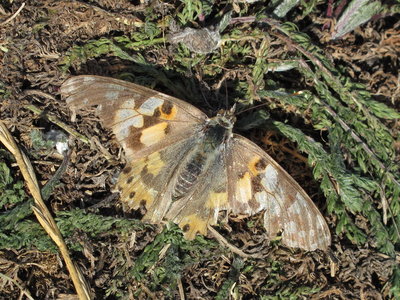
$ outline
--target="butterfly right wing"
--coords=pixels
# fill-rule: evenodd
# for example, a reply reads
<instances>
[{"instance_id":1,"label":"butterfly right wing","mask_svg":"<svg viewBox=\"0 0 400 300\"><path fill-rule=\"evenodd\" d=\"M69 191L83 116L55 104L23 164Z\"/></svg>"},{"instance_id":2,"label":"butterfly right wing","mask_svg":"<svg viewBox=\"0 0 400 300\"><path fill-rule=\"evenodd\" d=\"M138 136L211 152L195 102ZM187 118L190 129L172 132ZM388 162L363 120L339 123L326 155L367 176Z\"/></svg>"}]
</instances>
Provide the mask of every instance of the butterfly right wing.
<instances>
[{"instance_id":1,"label":"butterfly right wing","mask_svg":"<svg viewBox=\"0 0 400 300\"><path fill-rule=\"evenodd\" d=\"M117 182L116 187L121 192L121 199L125 208L136 209L142 205L148 210L144 218L154 222L160 222L170 206L171 198L168 185L178 164L197 138L197 134L203 127L207 116L197 108L181 100L135 84L111 78L95 76L77 76L67 80L61 87L61 93L66 99L68 105L77 108L89 107L97 105L99 116L105 127L111 128L124 150L127 163Z\"/></svg>"},{"instance_id":2,"label":"butterfly right wing","mask_svg":"<svg viewBox=\"0 0 400 300\"><path fill-rule=\"evenodd\" d=\"M146 207L146 212L144 219L156 224L161 221L171 206L172 196L173 179L179 164L195 142L196 135L189 138L175 143L159 151L153 153L126 166L120 174L116 187L121 194L121 200L125 209L131 210L135 210L141 207Z\"/></svg>"}]
</instances>

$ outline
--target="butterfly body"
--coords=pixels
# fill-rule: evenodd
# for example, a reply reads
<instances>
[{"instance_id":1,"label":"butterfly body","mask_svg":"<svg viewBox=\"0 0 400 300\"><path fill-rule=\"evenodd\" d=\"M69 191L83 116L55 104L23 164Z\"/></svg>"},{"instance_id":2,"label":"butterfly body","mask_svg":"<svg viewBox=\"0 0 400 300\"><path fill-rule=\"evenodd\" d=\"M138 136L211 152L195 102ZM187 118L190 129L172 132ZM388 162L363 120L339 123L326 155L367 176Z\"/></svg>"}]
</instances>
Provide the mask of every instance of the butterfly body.
<instances>
[{"instance_id":1,"label":"butterfly body","mask_svg":"<svg viewBox=\"0 0 400 300\"><path fill-rule=\"evenodd\" d=\"M233 110L222 112L212 118L207 117L203 112L186 102L138 85L114 79L95 76L77 76L66 81L61 88L61 92L67 99L67 103L74 108L98 106L99 115L105 126L111 128L125 151L127 165L118 178L116 188L121 194L121 201L126 209L146 208L144 219L153 222L159 222L164 219L171 220L179 225L187 238L193 239L197 233L206 234L208 225L215 225L221 209L232 213L252 215L264 210L264 225L270 238L276 237L278 233L282 232L282 242L288 246L302 248L307 250L326 249L330 243L329 229L323 217L307 194L278 164L259 147L247 139L232 132L235 119Z\"/></svg>"},{"instance_id":2,"label":"butterfly body","mask_svg":"<svg viewBox=\"0 0 400 300\"><path fill-rule=\"evenodd\" d=\"M192 190L197 182L202 182L202 177L206 174L210 173L210 169L214 169L216 164L222 164L223 160L223 155L225 151L225 145L229 143L229 139L232 138L233 116L229 111L225 111L212 118L205 121L204 125L197 134L198 134L195 145L188 152L182 163L177 168L176 173L178 174L176 182L173 189L173 200L181 198Z\"/></svg>"}]
</instances>

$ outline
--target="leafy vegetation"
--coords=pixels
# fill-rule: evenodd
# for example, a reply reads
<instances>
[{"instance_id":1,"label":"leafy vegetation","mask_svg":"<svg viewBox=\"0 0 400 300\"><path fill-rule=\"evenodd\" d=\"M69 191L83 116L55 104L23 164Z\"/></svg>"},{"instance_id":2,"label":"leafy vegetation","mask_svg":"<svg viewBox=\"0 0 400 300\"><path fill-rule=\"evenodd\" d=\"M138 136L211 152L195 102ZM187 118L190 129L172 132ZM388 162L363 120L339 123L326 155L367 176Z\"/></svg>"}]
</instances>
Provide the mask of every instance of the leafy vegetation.
<instances>
[{"instance_id":1,"label":"leafy vegetation","mask_svg":"<svg viewBox=\"0 0 400 300\"><path fill-rule=\"evenodd\" d=\"M362 84L354 83L324 57L321 49L314 45L306 35L297 31L294 24L286 23L276 28L286 36L282 40L297 50L297 55L291 54L291 60L299 62L294 68L306 81L314 83L300 91L284 88L279 82L265 78L269 67L268 54L271 49L267 39L261 37L261 32L256 28L249 36L246 31L234 39L244 39L242 43L226 42L220 53L215 53L209 58L198 56L199 62L206 63L203 67L203 77L209 78L223 74L223 69L212 66L232 65L240 55L254 56L247 61L246 70L251 76L249 80L238 82L233 95L244 95L236 100L247 106L260 99L272 109L278 106L290 113L294 110L298 116L305 116L315 129L325 132L328 140L325 146L320 144L306 136L299 130L279 122L273 122L277 130L298 144L299 148L308 155L310 164L314 169L315 178L321 181L321 187L327 198L329 212L338 216L336 233L344 232L350 240L356 243L365 243L367 236L373 236L378 248L385 253L394 255L394 244L400 240L395 224L399 222L400 208L398 197L400 190L398 179L398 166L392 163L395 154L393 150L394 140L389 129L383 120L391 120L399 118L399 113L380 102L374 100ZM96 48L100 41L94 41L78 49L84 56L94 57L107 54L102 47ZM193 59L187 65L187 53L177 50L174 63L179 66L175 71L180 72L192 68L197 64ZM126 55L116 41L102 39L100 44L107 44L108 54L117 56L122 59L126 59ZM388 220L392 225L385 226L377 208L381 201L373 202L383 196L382 201L390 202L390 215ZM352 218L356 213L361 213L369 220L371 227L369 231L365 232L356 226ZM184 12L190 15L195 11L190 8L190 12ZM122 48L128 45L125 38ZM85 49L91 49L87 55ZM246 41L253 37L251 43ZM69 61L75 60L70 56Z\"/></svg>"},{"instance_id":2,"label":"leafy vegetation","mask_svg":"<svg viewBox=\"0 0 400 300\"><path fill-rule=\"evenodd\" d=\"M321 1L271 1L267 9L256 3L236 2L228 9L210 1L182 0L171 4L174 13L166 13L150 6L140 11L140 20L133 24L131 32L114 32L106 37L95 38L73 45L59 61L59 67L64 73L70 70L76 71L93 60L116 59L125 65L121 72L113 72L114 76L162 90L168 89L169 93L189 101L208 111L220 109L225 99L229 99L229 106L236 102L239 112L238 129L244 131L255 128L278 131L284 137L296 143L299 150L305 154L326 201L327 214L331 217L331 225L345 246L369 247L394 258L400 242L400 183L399 166L396 162L394 122L399 119L400 114L383 102L376 100L362 83L354 81L348 73L346 67L328 57L323 46L298 28L295 22L314 18ZM172 298L182 277L191 267L226 251L214 241L199 236L192 242L184 240L178 228L172 224L138 251L134 262L127 263L127 253L113 248L109 255L113 260L113 276L109 280L106 296L128 297L126 287L127 277L139 285L133 296L138 297L143 293L143 285L155 292L162 290L165 295ZM0 247L17 249L35 247L40 250L56 250L54 245L34 219L30 207L31 201L24 191L23 183L12 177L9 165L0 161ZM83 234L95 244L105 238L127 244L132 232L140 232L153 227L134 220L85 212L79 208L55 213L57 223L71 250L84 252L84 244L75 238L77 233ZM206 55L191 53L184 44L170 45L166 36L172 26L200 28L209 24L218 24L221 19L226 23L220 29L222 37L219 49ZM339 39L379 13L399 11L399 5L388 6L376 1L353 0L344 8L336 7L338 20L330 38ZM274 290L261 295L262 299L294 299L311 296L322 289L311 285L298 286L280 278L282 264L270 261L271 271L266 278L262 290ZM240 274L250 274L256 261L235 259L215 295L215 299L225 299L232 293L239 293L235 285L240 281ZM389 290L394 298L400 291L400 269L394 266ZM30 134L34 149L46 148L36 130ZM6 90L1 83L0 94L5 94Z\"/></svg>"}]
</instances>

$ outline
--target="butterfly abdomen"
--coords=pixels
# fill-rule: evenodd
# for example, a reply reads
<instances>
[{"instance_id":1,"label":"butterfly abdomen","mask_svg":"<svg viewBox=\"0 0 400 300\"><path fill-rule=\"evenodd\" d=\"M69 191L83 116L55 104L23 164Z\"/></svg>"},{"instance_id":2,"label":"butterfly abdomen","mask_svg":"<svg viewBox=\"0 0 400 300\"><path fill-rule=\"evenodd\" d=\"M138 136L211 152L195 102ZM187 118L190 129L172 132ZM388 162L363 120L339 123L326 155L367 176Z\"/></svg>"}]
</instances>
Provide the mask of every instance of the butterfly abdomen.
<instances>
[{"instance_id":1,"label":"butterfly abdomen","mask_svg":"<svg viewBox=\"0 0 400 300\"><path fill-rule=\"evenodd\" d=\"M207 162L207 156L205 153L197 152L189 159L182 170L179 174L177 178L176 184L172 196L173 196L173 200L177 200L188 193L196 182L198 178L204 169Z\"/></svg>"},{"instance_id":2,"label":"butterfly abdomen","mask_svg":"<svg viewBox=\"0 0 400 300\"><path fill-rule=\"evenodd\" d=\"M193 188L199 180L200 177L203 177L214 164L218 158L221 150L220 148L230 131L216 123L203 127L202 137L201 142L196 144L192 150L188 154L179 169L175 186L172 195L172 200L176 201L184 196L189 195Z\"/></svg>"}]
</instances>

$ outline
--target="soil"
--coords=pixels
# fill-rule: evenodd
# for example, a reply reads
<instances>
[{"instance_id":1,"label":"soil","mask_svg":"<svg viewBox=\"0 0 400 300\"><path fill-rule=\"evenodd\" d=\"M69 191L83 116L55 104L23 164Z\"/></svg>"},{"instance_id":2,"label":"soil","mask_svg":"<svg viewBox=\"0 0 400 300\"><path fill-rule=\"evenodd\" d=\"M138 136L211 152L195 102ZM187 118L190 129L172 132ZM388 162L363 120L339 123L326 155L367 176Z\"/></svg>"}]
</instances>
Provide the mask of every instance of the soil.
<instances>
[{"instance_id":1,"label":"soil","mask_svg":"<svg viewBox=\"0 0 400 300\"><path fill-rule=\"evenodd\" d=\"M31 132L35 130L44 132L61 129L48 119L51 115L90 139L88 145L75 138L70 140L71 150L68 167L46 203L57 220L74 220L72 226L60 224L74 261L80 267L95 299L259 299L261 294L267 299L388 299L392 285L393 267L399 260L381 253L370 243L355 245L343 233L335 235L335 216L325 215L332 233L332 245L329 251L308 252L284 247L277 241L269 244L262 226L262 214L246 218L239 216L230 216L225 224L217 228L232 247L223 247L213 235L198 238L193 242L185 241L174 226L166 231L164 225L144 225L139 220L142 212L124 212L117 197L112 197L111 191L116 177L125 164L123 152L109 130L105 129L92 112L74 117L60 96L59 87L70 75L91 74L116 77L121 74L137 74L147 86L153 84L145 75L152 70L109 53L92 57L77 53L77 59L66 62L65 57L71 57L71 47L85 45L88 41L121 36L135 32L135 26L144 26L161 19L180 7L180 2L116 1L103 0L83 1L2 1L0 8L0 88L4 97L0 101L0 118L4 120L18 144L29 155L40 184L45 185L54 175L63 160L63 156L54 151L34 148ZM393 108L399 108L400 99L398 55L400 47L400 25L393 16L377 18L339 40L328 41L328 29L320 29L329 21L322 18L326 7L320 7L316 13L307 18L297 20L300 30L305 30L333 61L337 62L354 81L364 83L375 98ZM76 293L68 272L56 248L46 250L28 243L24 247L0 249L0 299L28 299L27 294L36 299L76 299ZM296 150L296 146L279 135L258 130L253 130L244 134L258 143L286 169L312 197L324 213L324 198L303 155ZM163 44L140 49L130 54L141 54L146 61L165 71L171 81L181 79L170 64L173 46ZM216 89L223 90L222 78L202 78L201 68L196 65L188 75L207 97ZM120 222L94 232L88 223L96 221L77 217L80 211ZM236 70L233 66L224 79L229 81L246 80L250 75L238 67L247 60L245 55ZM212 96L210 103L198 105L207 112L216 111L220 106ZM15 178L22 178L17 167L7 160ZM144 19L145 10L154 10L155 19ZM271 113L295 121L293 116L278 111ZM41 110L42 114L35 114L27 105L33 105ZM297 121L304 130L311 130L307 122ZM356 221L362 226L364 216L355 216ZM237 4L251 12L251 4ZM398 122L391 125L393 132L398 132ZM157 86L167 93L172 93L165 87ZM288 158L288 149L295 155ZM28 219L37 222L32 214ZM66 216L61 212L74 212ZM131 220L126 225L122 220Z\"/></svg>"}]
</instances>

